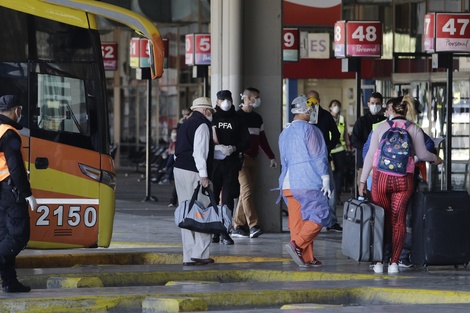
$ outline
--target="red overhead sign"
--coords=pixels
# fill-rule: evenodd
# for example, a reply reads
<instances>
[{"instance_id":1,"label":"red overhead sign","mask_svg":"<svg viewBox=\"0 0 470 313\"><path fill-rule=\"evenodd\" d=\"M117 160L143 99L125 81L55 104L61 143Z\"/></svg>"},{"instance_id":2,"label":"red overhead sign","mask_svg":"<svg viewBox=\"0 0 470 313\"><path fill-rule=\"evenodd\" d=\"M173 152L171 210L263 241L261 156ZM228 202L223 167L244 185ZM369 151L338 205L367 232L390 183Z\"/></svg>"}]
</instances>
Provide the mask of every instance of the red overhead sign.
<instances>
[{"instance_id":1,"label":"red overhead sign","mask_svg":"<svg viewBox=\"0 0 470 313\"><path fill-rule=\"evenodd\" d=\"M117 70L118 52L118 46L116 42L109 43L103 42L101 45L103 62L105 71L106 70L115 71Z\"/></svg>"},{"instance_id":2,"label":"red overhead sign","mask_svg":"<svg viewBox=\"0 0 470 313\"><path fill-rule=\"evenodd\" d=\"M435 37L436 41L435 48L435 52L470 52L470 13L454 13L450 14L446 13L436 13L435 32Z\"/></svg>"},{"instance_id":3,"label":"red overhead sign","mask_svg":"<svg viewBox=\"0 0 470 313\"><path fill-rule=\"evenodd\" d=\"M382 43L382 24L378 21L339 21L335 24L334 31L334 49L336 57L381 57Z\"/></svg>"},{"instance_id":4,"label":"red overhead sign","mask_svg":"<svg viewBox=\"0 0 470 313\"><path fill-rule=\"evenodd\" d=\"M293 62L299 61L299 50L300 46L299 39L299 29L295 28L284 28L283 31L283 61L295 61Z\"/></svg>"},{"instance_id":5,"label":"red overhead sign","mask_svg":"<svg viewBox=\"0 0 470 313\"><path fill-rule=\"evenodd\" d=\"M423 43L424 51L429 52L434 52L435 50L435 15L436 14L432 13L430 14L426 14L424 18L424 41Z\"/></svg>"},{"instance_id":6,"label":"red overhead sign","mask_svg":"<svg viewBox=\"0 0 470 313\"><path fill-rule=\"evenodd\" d=\"M147 38L132 38L130 42L130 66L134 68L143 68L150 67L150 44Z\"/></svg>"},{"instance_id":7,"label":"red overhead sign","mask_svg":"<svg viewBox=\"0 0 470 313\"><path fill-rule=\"evenodd\" d=\"M211 65L211 39L210 34L187 34L185 40L185 63L188 65Z\"/></svg>"}]
</instances>

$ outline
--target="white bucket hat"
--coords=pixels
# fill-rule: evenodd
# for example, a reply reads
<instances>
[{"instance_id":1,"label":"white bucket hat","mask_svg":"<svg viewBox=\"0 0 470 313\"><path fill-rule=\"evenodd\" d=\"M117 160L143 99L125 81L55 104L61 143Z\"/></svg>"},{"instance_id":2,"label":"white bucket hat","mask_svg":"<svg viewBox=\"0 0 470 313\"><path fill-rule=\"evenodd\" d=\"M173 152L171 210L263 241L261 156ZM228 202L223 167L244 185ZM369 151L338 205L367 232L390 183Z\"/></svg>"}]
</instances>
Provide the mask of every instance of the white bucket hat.
<instances>
[{"instance_id":1,"label":"white bucket hat","mask_svg":"<svg viewBox=\"0 0 470 313\"><path fill-rule=\"evenodd\" d=\"M191 105L190 109L193 110L197 108L212 109L213 109L211 102L211 99L207 97L200 97L193 100L192 107Z\"/></svg>"}]
</instances>

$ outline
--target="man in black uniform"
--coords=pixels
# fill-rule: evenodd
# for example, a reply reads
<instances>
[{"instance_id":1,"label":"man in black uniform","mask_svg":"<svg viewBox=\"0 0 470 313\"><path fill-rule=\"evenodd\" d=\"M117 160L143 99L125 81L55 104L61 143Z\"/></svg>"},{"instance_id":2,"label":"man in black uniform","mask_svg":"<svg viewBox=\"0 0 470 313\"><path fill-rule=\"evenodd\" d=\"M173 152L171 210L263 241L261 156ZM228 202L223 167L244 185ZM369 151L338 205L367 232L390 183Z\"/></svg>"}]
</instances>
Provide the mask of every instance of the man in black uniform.
<instances>
[{"instance_id":1,"label":"man in black uniform","mask_svg":"<svg viewBox=\"0 0 470 313\"><path fill-rule=\"evenodd\" d=\"M0 216L0 274L2 281L2 288L4 292L29 292L31 288L22 284L18 281L15 266L16 257L22 249L24 249L30 238L30 220L28 210L28 201L33 211L37 205L36 200L32 194L21 152L21 138L17 130L23 128L18 122L21 116L21 105L17 96L11 95L5 95L0 98Z\"/></svg>"},{"instance_id":2,"label":"man in black uniform","mask_svg":"<svg viewBox=\"0 0 470 313\"><path fill-rule=\"evenodd\" d=\"M243 152L250 146L250 135L247 126L237 114L233 105L232 93L228 90L222 90L217 93L216 107L212 122L215 147L213 169L211 179L217 203L220 201L220 194L222 191L222 204L226 204L233 213L234 205L234 199L239 197L240 187L238 177L243 161L242 156ZM218 235L214 235L212 242L218 242L229 245L234 244L228 233L220 235L220 240Z\"/></svg>"},{"instance_id":3,"label":"man in black uniform","mask_svg":"<svg viewBox=\"0 0 470 313\"><path fill-rule=\"evenodd\" d=\"M356 121L353 127L353 131L351 137L351 142L353 146L356 150L356 159L357 181L357 185L359 185L363 164L363 156L362 154L364 145L367 141L368 137L371 132L373 128L373 124L379 123L387 118L381 113L383 100L383 96L378 92L373 92L371 95L367 104L368 104L369 111L368 111Z\"/></svg>"}]
</instances>

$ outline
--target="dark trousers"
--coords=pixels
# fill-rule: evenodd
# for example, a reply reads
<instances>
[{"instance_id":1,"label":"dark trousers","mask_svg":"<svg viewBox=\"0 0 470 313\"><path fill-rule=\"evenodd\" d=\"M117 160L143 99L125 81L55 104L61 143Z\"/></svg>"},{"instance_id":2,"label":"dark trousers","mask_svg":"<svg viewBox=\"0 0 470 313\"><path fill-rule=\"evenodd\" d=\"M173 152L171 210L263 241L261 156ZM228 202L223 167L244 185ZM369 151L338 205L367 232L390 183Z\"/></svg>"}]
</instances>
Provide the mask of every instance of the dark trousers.
<instances>
[{"instance_id":1,"label":"dark trousers","mask_svg":"<svg viewBox=\"0 0 470 313\"><path fill-rule=\"evenodd\" d=\"M214 160L211 180L213 185L213 189L216 201L219 205L220 199L222 197L222 204L227 205L229 209L233 212L234 206L234 199L239 197L240 187L238 177L241 166L241 163L237 156L230 156L223 160Z\"/></svg>"},{"instance_id":2,"label":"dark trousers","mask_svg":"<svg viewBox=\"0 0 470 313\"><path fill-rule=\"evenodd\" d=\"M15 267L16 256L24 249L30 237L30 221L27 203L24 198L20 197L15 190L4 182L1 183L0 214L0 276L2 280L2 286L7 286L17 279Z\"/></svg>"},{"instance_id":3,"label":"dark trousers","mask_svg":"<svg viewBox=\"0 0 470 313\"><path fill-rule=\"evenodd\" d=\"M334 165L333 176L334 174L335 188L335 195L337 200L339 200L341 195L341 193L343 186L345 168L346 156L346 151L344 150L339 152L331 154L332 160Z\"/></svg>"}]
</instances>

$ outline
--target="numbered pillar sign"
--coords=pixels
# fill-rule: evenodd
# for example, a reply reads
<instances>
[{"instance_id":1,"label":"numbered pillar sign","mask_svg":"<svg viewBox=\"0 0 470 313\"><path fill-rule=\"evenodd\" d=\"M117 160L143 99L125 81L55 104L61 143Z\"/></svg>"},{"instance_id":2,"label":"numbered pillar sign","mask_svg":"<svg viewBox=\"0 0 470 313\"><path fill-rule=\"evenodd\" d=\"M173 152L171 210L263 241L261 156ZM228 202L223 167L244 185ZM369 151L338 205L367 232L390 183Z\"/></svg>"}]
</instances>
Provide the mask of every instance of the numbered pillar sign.
<instances>
[{"instance_id":1,"label":"numbered pillar sign","mask_svg":"<svg viewBox=\"0 0 470 313\"><path fill-rule=\"evenodd\" d=\"M185 40L185 63L188 65L211 65L211 39L210 34L187 34Z\"/></svg>"},{"instance_id":2,"label":"numbered pillar sign","mask_svg":"<svg viewBox=\"0 0 470 313\"><path fill-rule=\"evenodd\" d=\"M194 34L189 34L185 36L185 64L188 65L194 65Z\"/></svg>"},{"instance_id":3,"label":"numbered pillar sign","mask_svg":"<svg viewBox=\"0 0 470 313\"><path fill-rule=\"evenodd\" d=\"M335 23L334 32L334 48L336 57L381 57L382 47L382 24L378 21L339 21Z\"/></svg>"},{"instance_id":4,"label":"numbered pillar sign","mask_svg":"<svg viewBox=\"0 0 470 313\"><path fill-rule=\"evenodd\" d=\"M424 51L429 52L435 52L435 14L433 13L429 13L431 14L426 14L424 18L424 26L423 43Z\"/></svg>"},{"instance_id":5,"label":"numbered pillar sign","mask_svg":"<svg viewBox=\"0 0 470 313\"><path fill-rule=\"evenodd\" d=\"M345 29L346 22L344 21L339 21L335 23L334 28L334 53L335 57L339 58L343 58L346 57L346 42L345 35L346 27Z\"/></svg>"},{"instance_id":6,"label":"numbered pillar sign","mask_svg":"<svg viewBox=\"0 0 470 313\"><path fill-rule=\"evenodd\" d=\"M134 68L146 68L150 67L150 44L148 39L144 38L132 38L130 44L130 66Z\"/></svg>"},{"instance_id":7,"label":"numbered pillar sign","mask_svg":"<svg viewBox=\"0 0 470 313\"><path fill-rule=\"evenodd\" d=\"M286 61L295 62L299 61L299 50L300 46L299 37L299 29L293 28L284 28L283 31L283 61Z\"/></svg>"},{"instance_id":8,"label":"numbered pillar sign","mask_svg":"<svg viewBox=\"0 0 470 313\"><path fill-rule=\"evenodd\" d=\"M117 69L118 46L116 42L108 43L103 42L101 45L103 62L105 70L116 71Z\"/></svg>"},{"instance_id":9,"label":"numbered pillar sign","mask_svg":"<svg viewBox=\"0 0 470 313\"><path fill-rule=\"evenodd\" d=\"M446 13L436 13L435 24L435 52L470 52L470 14L466 13L454 13L450 14Z\"/></svg>"}]
</instances>

